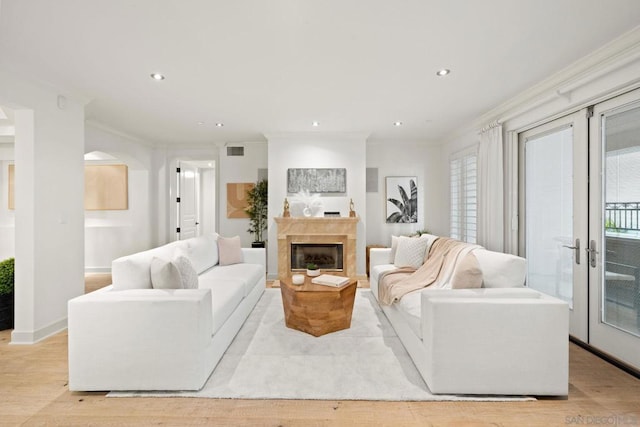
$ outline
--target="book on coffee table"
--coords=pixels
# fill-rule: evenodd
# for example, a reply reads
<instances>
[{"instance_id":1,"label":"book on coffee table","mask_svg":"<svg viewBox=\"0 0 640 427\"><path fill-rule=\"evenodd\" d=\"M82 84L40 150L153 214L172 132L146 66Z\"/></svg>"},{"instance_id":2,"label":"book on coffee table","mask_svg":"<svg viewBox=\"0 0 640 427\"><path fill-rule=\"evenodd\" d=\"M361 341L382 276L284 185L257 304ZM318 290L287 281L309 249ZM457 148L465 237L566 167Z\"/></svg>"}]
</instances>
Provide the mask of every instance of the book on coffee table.
<instances>
[{"instance_id":1,"label":"book on coffee table","mask_svg":"<svg viewBox=\"0 0 640 427\"><path fill-rule=\"evenodd\" d=\"M312 283L321 285L338 287L346 284L349 282L349 278L340 276L325 274L323 274L317 277L316 277L311 280Z\"/></svg>"}]
</instances>

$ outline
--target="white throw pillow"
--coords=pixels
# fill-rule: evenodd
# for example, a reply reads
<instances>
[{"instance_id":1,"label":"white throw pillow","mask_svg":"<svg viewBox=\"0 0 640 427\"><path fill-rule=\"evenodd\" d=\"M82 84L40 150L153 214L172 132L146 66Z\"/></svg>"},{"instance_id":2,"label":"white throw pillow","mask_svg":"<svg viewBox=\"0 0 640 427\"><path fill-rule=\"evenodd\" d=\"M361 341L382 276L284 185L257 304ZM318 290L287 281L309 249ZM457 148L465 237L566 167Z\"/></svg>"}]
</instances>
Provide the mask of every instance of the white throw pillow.
<instances>
[{"instance_id":1,"label":"white throw pillow","mask_svg":"<svg viewBox=\"0 0 640 427\"><path fill-rule=\"evenodd\" d=\"M218 238L219 260L219 264L222 266L235 264L243 262L243 258L241 248L241 242L239 236L235 236L230 238L220 237Z\"/></svg>"},{"instance_id":2,"label":"white throw pillow","mask_svg":"<svg viewBox=\"0 0 640 427\"><path fill-rule=\"evenodd\" d=\"M218 246L216 241L219 236L215 233L211 233L186 240L188 247L187 254L198 274L203 272L212 267L218 263Z\"/></svg>"},{"instance_id":3,"label":"white throw pillow","mask_svg":"<svg viewBox=\"0 0 640 427\"><path fill-rule=\"evenodd\" d=\"M428 239L418 238L413 238L405 236L398 237L398 242L394 262L395 267L409 267L417 269L423 264L425 258L425 254L429 241Z\"/></svg>"},{"instance_id":4,"label":"white throw pillow","mask_svg":"<svg viewBox=\"0 0 640 427\"><path fill-rule=\"evenodd\" d=\"M177 250L172 262L177 268L180 273L183 288L188 289L198 289L198 274L192 264L189 258L185 255L183 250Z\"/></svg>"},{"instance_id":5,"label":"white throw pillow","mask_svg":"<svg viewBox=\"0 0 640 427\"><path fill-rule=\"evenodd\" d=\"M182 279L178 267L172 262L155 257L151 259L150 269L152 285L154 289L179 289L183 288Z\"/></svg>"},{"instance_id":6,"label":"white throw pillow","mask_svg":"<svg viewBox=\"0 0 640 427\"><path fill-rule=\"evenodd\" d=\"M473 251L483 275L483 287L490 288L524 287L526 274L526 260L518 256L491 251L484 249Z\"/></svg>"}]
</instances>

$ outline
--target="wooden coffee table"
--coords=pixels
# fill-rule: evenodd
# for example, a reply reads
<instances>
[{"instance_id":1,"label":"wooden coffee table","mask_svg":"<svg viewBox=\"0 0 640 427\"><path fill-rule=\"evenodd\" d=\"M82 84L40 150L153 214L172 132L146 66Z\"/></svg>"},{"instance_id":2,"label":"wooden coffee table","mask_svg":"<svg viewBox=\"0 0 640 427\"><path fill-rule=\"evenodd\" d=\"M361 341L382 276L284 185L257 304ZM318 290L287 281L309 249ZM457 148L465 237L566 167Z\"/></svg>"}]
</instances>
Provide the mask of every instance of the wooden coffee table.
<instances>
[{"instance_id":1,"label":"wooden coffee table","mask_svg":"<svg viewBox=\"0 0 640 427\"><path fill-rule=\"evenodd\" d=\"M280 286L284 309L285 321L287 327L307 333L317 337L329 333L350 328L355 295L358 281L352 279L346 284L340 287L335 287L312 284L310 277L305 277L304 285L293 285L289 276L286 280L281 280Z\"/></svg>"}]
</instances>

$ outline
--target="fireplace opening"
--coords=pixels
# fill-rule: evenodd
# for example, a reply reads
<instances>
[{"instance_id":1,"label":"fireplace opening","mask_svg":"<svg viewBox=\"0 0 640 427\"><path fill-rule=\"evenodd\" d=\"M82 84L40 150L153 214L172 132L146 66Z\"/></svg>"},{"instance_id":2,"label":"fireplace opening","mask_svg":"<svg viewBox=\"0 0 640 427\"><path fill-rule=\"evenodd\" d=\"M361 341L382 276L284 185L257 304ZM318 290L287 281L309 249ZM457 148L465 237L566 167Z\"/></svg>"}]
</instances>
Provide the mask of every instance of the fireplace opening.
<instances>
[{"instance_id":1,"label":"fireplace opening","mask_svg":"<svg viewBox=\"0 0 640 427\"><path fill-rule=\"evenodd\" d=\"M320 269L334 271L343 271L343 243L324 243L320 244L308 243L291 243L291 270L293 271L306 269L307 264L312 263L317 264Z\"/></svg>"}]
</instances>

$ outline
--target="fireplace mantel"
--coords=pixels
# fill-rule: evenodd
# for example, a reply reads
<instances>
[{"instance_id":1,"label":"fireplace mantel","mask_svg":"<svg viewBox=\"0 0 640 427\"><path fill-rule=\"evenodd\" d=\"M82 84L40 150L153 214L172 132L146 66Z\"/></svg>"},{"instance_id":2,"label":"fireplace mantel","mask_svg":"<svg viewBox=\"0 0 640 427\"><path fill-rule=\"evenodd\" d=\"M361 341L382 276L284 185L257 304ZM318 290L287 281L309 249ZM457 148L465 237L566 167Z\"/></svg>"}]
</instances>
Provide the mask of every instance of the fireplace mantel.
<instances>
[{"instance_id":1,"label":"fireplace mantel","mask_svg":"<svg viewBox=\"0 0 640 427\"><path fill-rule=\"evenodd\" d=\"M291 243L334 243L338 242L343 244L344 268L343 274L348 277L355 277L356 271L356 242L358 217L274 217L277 227L278 253L278 278L282 280L291 276L291 252L290 247Z\"/></svg>"}]
</instances>

